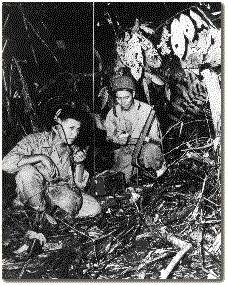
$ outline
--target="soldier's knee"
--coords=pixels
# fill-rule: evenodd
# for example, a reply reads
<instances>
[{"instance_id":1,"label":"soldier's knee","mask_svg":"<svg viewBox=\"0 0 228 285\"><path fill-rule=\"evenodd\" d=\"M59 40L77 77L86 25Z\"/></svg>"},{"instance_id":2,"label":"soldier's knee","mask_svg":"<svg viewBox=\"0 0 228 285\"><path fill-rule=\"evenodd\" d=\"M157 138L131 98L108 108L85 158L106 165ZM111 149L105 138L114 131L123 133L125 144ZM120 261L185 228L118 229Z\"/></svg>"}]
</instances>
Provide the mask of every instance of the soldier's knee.
<instances>
[{"instance_id":1,"label":"soldier's knee","mask_svg":"<svg viewBox=\"0 0 228 285\"><path fill-rule=\"evenodd\" d=\"M82 217L95 216L101 213L101 206L95 198L87 194L83 193L83 203L82 207L79 212L78 215L78 217Z\"/></svg>"},{"instance_id":2,"label":"soldier's knee","mask_svg":"<svg viewBox=\"0 0 228 285\"><path fill-rule=\"evenodd\" d=\"M34 166L30 165L26 165L22 166L16 176L16 182L18 179L21 180L26 181L30 181L34 179L35 175L37 172L36 168Z\"/></svg>"},{"instance_id":3,"label":"soldier's knee","mask_svg":"<svg viewBox=\"0 0 228 285\"><path fill-rule=\"evenodd\" d=\"M156 170L160 169L162 166L164 162L164 157L161 149L160 146L156 145L151 143L144 146L141 153L140 159L139 159L142 166L146 168L151 168L151 167Z\"/></svg>"}]
</instances>

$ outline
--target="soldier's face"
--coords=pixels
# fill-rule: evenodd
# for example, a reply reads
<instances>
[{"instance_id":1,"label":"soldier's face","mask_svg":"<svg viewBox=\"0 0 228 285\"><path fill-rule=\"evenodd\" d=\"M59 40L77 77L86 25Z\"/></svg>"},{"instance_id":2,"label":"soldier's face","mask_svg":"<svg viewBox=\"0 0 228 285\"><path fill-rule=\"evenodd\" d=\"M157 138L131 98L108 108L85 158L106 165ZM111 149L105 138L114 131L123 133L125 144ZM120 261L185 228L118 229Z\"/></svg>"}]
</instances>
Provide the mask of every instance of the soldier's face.
<instances>
[{"instance_id":1,"label":"soldier's face","mask_svg":"<svg viewBox=\"0 0 228 285\"><path fill-rule=\"evenodd\" d=\"M70 119L68 119L61 121L61 124L65 133L65 135L67 139L68 144L72 144L74 140L75 140L79 133L81 125L81 122L77 121L74 119L68 118ZM65 140L65 137L64 138Z\"/></svg>"},{"instance_id":2,"label":"soldier's face","mask_svg":"<svg viewBox=\"0 0 228 285\"><path fill-rule=\"evenodd\" d=\"M120 105L121 109L125 110L129 110L132 105L134 101L134 93L131 92L127 90L120 90L116 92L116 100L119 105Z\"/></svg>"}]
</instances>

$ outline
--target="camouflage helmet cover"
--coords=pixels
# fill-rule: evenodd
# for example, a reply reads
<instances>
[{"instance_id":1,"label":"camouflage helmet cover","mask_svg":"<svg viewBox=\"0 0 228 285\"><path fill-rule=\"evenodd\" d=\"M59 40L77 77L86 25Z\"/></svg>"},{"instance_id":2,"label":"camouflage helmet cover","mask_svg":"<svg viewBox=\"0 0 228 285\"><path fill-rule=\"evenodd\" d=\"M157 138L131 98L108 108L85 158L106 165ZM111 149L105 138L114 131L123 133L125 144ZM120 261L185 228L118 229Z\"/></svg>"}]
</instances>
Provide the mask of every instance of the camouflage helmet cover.
<instances>
[{"instance_id":1,"label":"camouflage helmet cover","mask_svg":"<svg viewBox=\"0 0 228 285\"><path fill-rule=\"evenodd\" d=\"M113 79L112 90L115 92L119 90L124 90L124 89L132 91L135 91L135 85L133 81L133 79L128 76L118 76L120 77L116 77Z\"/></svg>"}]
</instances>

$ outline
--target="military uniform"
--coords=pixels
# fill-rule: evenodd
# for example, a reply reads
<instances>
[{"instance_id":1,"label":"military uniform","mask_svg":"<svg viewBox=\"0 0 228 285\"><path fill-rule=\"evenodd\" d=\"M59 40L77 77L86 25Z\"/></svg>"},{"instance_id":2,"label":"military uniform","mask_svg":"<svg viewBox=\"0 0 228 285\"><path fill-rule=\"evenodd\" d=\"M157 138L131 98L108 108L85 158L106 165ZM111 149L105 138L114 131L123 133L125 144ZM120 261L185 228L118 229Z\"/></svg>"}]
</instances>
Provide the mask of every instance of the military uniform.
<instances>
[{"instance_id":1,"label":"military uniform","mask_svg":"<svg viewBox=\"0 0 228 285\"><path fill-rule=\"evenodd\" d=\"M69 150L67 146L62 143L59 134L59 126L55 126L51 132L42 132L28 135L17 144L3 159L3 170L9 173L16 173L16 182L17 186L16 191L21 202L26 203L32 197L40 193L46 193L50 197L52 202L70 213L73 213L73 208L77 206L78 198L76 194L71 189L73 182L73 176L74 174L76 179L76 173L73 174L71 168ZM44 154L51 158L55 164L59 172L59 176L54 179L49 179L48 169L40 162L30 166L30 164L19 167L18 166L19 161L26 155L34 155L37 154ZM99 203L93 197L82 192L83 200L83 204L78 216L91 216L95 215L101 211ZM83 176L83 181L80 183L75 179L77 187L83 190L87 183L89 175L85 169ZM73 152L74 154L80 149L73 145Z\"/></svg>"},{"instance_id":2,"label":"military uniform","mask_svg":"<svg viewBox=\"0 0 228 285\"><path fill-rule=\"evenodd\" d=\"M105 127L107 132L107 139L117 143L119 134L130 134L126 144L115 150L115 163L112 170L124 172L127 182L133 173L132 156L137 141L141 133L149 115L152 109L152 107L146 103L135 100L132 107L127 111L122 109L120 105L116 105L108 112L105 123ZM164 160L161 148L161 132L159 127L159 123L156 116L150 128L149 133L146 138L148 143L143 149L141 156L144 166L147 168L151 167L157 170L162 169L164 162ZM114 91L123 90L128 90L132 91L135 89L132 80L125 76L114 81L113 89Z\"/></svg>"}]
</instances>

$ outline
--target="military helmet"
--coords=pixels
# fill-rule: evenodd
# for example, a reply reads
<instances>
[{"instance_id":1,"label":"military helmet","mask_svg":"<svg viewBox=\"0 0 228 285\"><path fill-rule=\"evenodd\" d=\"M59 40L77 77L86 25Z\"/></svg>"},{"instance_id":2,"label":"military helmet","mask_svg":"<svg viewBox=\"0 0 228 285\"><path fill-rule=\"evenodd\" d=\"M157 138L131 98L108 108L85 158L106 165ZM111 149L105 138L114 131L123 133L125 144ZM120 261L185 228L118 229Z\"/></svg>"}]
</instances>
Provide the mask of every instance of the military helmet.
<instances>
[{"instance_id":1,"label":"military helmet","mask_svg":"<svg viewBox=\"0 0 228 285\"><path fill-rule=\"evenodd\" d=\"M113 79L112 90L115 92L119 90L124 90L124 89L132 91L135 91L135 85L133 79L131 77L124 75L126 76L122 76L116 77Z\"/></svg>"}]
</instances>

